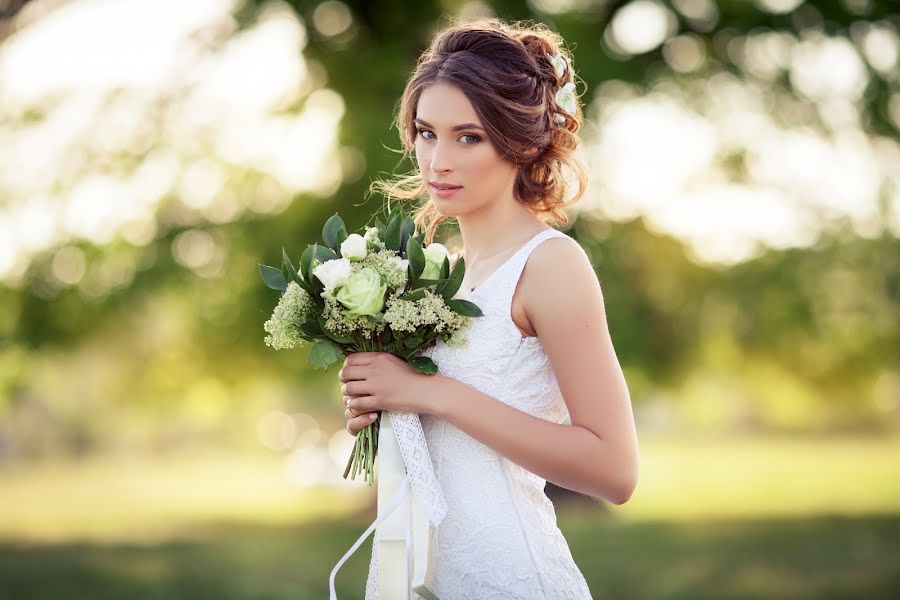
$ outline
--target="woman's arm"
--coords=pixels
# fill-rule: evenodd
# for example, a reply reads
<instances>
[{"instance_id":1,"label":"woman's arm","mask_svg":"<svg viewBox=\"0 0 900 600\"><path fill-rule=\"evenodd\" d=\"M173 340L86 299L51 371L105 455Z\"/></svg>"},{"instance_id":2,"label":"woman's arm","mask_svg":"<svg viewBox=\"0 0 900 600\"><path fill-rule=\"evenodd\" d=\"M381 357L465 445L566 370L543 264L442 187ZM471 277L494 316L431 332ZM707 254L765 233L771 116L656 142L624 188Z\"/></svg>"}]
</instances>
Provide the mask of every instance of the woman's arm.
<instances>
[{"instance_id":1,"label":"woman's arm","mask_svg":"<svg viewBox=\"0 0 900 600\"><path fill-rule=\"evenodd\" d=\"M628 458L617 453L617 448L585 428L577 425L557 424L525 413L453 378L434 374L427 389L431 408L428 412L448 421L456 427L524 468L561 487L603 499L616 504L622 504L628 500L635 486L633 471L623 466L628 464Z\"/></svg>"},{"instance_id":2,"label":"woman's arm","mask_svg":"<svg viewBox=\"0 0 900 600\"><path fill-rule=\"evenodd\" d=\"M529 321L541 340L542 346L551 363L571 418L571 425L552 423L521 411L454 379L438 376L429 388L430 411L530 471L559 486L621 504L630 498L637 484L639 468L638 445L628 389L611 341L600 284L586 253L573 239L548 239L533 250L519 283L519 293Z\"/></svg>"}]
</instances>

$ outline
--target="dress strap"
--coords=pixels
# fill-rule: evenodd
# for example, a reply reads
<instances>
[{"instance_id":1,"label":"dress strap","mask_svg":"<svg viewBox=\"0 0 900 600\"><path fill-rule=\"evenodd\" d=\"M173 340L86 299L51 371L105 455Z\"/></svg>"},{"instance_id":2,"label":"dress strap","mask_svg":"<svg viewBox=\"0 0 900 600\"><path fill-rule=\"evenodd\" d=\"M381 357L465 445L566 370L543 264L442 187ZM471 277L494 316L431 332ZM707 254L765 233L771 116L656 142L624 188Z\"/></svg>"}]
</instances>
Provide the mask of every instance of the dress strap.
<instances>
[{"instance_id":1,"label":"dress strap","mask_svg":"<svg viewBox=\"0 0 900 600\"><path fill-rule=\"evenodd\" d=\"M498 273L498 280L492 293L503 310L508 314L516 287L529 257L533 250L544 241L553 237L562 237L567 238L576 243L570 236L556 229L549 229L539 233L534 237L514 255L509 260L502 272Z\"/></svg>"}]
</instances>

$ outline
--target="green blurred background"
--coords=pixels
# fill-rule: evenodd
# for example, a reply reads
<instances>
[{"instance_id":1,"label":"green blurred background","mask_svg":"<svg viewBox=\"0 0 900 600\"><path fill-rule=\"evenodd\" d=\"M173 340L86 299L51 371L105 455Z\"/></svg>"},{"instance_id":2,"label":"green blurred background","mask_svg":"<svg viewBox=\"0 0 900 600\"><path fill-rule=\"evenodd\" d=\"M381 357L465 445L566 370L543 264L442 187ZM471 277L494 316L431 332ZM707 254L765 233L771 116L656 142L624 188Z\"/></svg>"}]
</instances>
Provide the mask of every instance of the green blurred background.
<instances>
[{"instance_id":1,"label":"green blurred background","mask_svg":"<svg viewBox=\"0 0 900 600\"><path fill-rule=\"evenodd\" d=\"M335 211L356 231L383 207L383 199L365 192L374 178L408 170L391 118L407 77L436 29L449 22L489 16L540 21L562 34L573 52L586 116L581 156L590 168L591 186L564 229L587 249L604 290L610 330L631 391L641 448L641 479L625 506L602 505L548 484L564 532L596 598L880 598L900 596L900 20L900 5L890 0L531 0L527 2L260 2L193 0L165 6L148 0L0 1L0 598L324 598L331 568L375 516L374 489L340 477L354 439L344 430L337 370L315 371L306 364L308 350L274 352L261 341L278 294L261 284L257 264L279 265L282 246L297 257ZM362 598L371 545L368 540L341 569L336 586L342 599ZM440 239L457 241L451 223Z\"/></svg>"}]
</instances>

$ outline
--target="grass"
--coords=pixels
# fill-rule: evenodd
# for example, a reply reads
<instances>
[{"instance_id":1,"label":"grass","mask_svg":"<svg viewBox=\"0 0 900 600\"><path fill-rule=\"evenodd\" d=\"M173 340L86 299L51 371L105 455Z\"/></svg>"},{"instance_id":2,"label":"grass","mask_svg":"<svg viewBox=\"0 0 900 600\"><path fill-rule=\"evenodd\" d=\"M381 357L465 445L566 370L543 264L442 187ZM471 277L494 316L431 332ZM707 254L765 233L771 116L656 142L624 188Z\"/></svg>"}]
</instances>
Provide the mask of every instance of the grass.
<instances>
[{"instance_id":1,"label":"grass","mask_svg":"<svg viewBox=\"0 0 900 600\"><path fill-rule=\"evenodd\" d=\"M558 504L559 524L596 598L657 599L750 598L900 598L900 454L897 440L849 439L813 440L759 438L727 440L642 440L641 485L628 504L604 508L579 502ZM109 461L0 471L0 598L33 599L171 599L326 598L331 568L375 516L369 489L354 488L351 493L299 491L284 483L278 461L267 458L201 457L125 464ZM362 598L371 544L367 540L341 570L335 583L341 600Z\"/></svg>"}]
</instances>

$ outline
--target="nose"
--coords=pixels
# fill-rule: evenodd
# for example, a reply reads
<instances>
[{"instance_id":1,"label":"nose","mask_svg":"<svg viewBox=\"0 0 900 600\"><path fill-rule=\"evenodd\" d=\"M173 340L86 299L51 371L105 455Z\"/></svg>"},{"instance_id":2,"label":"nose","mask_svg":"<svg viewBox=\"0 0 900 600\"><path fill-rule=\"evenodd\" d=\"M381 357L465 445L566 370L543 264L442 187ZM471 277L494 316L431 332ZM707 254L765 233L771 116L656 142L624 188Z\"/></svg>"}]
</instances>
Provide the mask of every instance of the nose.
<instances>
[{"instance_id":1,"label":"nose","mask_svg":"<svg viewBox=\"0 0 900 600\"><path fill-rule=\"evenodd\" d=\"M437 174L448 172L451 170L451 165L449 148L441 145L439 140L433 147L432 153L430 159L430 167L432 171Z\"/></svg>"}]
</instances>

